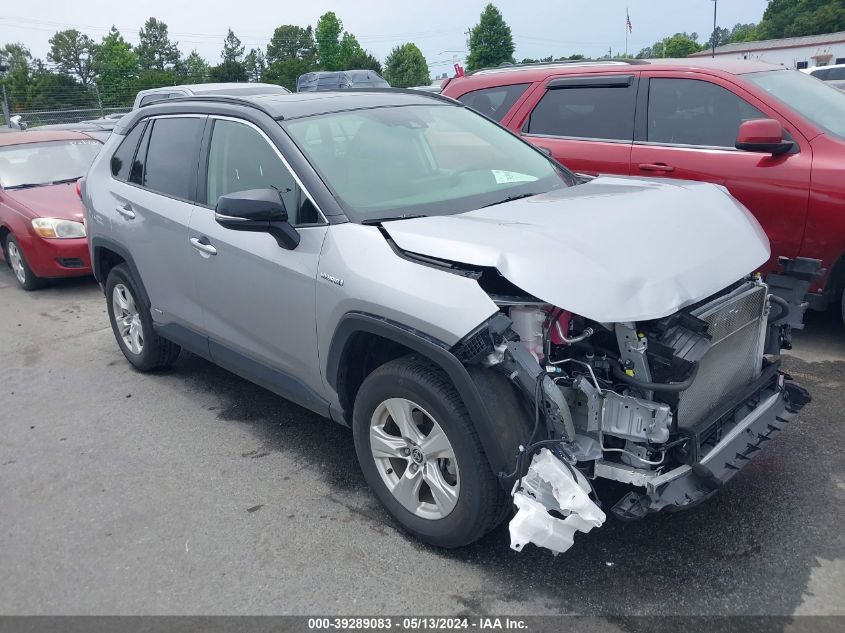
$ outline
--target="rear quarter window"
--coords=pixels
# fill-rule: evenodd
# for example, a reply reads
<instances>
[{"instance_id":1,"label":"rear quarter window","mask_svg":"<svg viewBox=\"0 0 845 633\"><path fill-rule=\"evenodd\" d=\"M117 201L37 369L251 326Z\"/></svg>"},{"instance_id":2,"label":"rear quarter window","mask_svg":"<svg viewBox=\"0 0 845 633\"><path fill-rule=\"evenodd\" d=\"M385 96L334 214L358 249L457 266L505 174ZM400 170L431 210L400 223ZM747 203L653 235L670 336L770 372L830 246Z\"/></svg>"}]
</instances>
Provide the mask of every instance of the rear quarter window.
<instances>
[{"instance_id":1,"label":"rear quarter window","mask_svg":"<svg viewBox=\"0 0 845 633\"><path fill-rule=\"evenodd\" d=\"M460 96L458 100L478 112L496 121L501 121L530 85L529 83L493 87L472 91Z\"/></svg>"},{"instance_id":2,"label":"rear quarter window","mask_svg":"<svg viewBox=\"0 0 845 633\"><path fill-rule=\"evenodd\" d=\"M120 144L112 156L110 163L112 176L120 180L128 180L132 164L137 148L146 125L146 121L141 121L133 127Z\"/></svg>"}]
</instances>

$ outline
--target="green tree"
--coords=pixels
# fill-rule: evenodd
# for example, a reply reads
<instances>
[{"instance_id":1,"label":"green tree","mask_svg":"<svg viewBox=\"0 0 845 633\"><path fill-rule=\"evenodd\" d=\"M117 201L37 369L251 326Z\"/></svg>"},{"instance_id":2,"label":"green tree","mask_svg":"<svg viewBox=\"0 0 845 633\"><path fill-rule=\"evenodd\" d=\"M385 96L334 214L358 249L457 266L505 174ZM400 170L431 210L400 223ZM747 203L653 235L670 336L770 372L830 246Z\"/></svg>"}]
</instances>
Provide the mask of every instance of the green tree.
<instances>
[{"instance_id":1,"label":"green tree","mask_svg":"<svg viewBox=\"0 0 845 633\"><path fill-rule=\"evenodd\" d=\"M74 108L92 108L98 105L94 92L86 87L69 75L51 72L36 59L35 68L31 75L27 98L27 110L52 110ZM36 118L27 121L30 125L34 126L44 122Z\"/></svg>"},{"instance_id":2,"label":"green tree","mask_svg":"<svg viewBox=\"0 0 845 633\"><path fill-rule=\"evenodd\" d=\"M266 61L268 65L287 60L304 60L312 64L316 57L316 44L312 27L310 25L305 28L293 25L282 25L276 28L266 50Z\"/></svg>"},{"instance_id":3,"label":"green tree","mask_svg":"<svg viewBox=\"0 0 845 633\"><path fill-rule=\"evenodd\" d=\"M6 86L11 111L26 109L31 84L30 79L31 74L32 56L29 50L21 43L9 43L0 48L0 66L4 70L0 70L0 83Z\"/></svg>"},{"instance_id":4,"label":"green tree","mask_svg":"<svg viewBox=\"0 0 845 633\"><path fill-rule=\"evenodd\" d=\"M469 54L467 60L467 70L471 71L481 68L499 65L504 62L513 62L514 44L510 28L505 22L499 10L492 3L487 5L481 14L480 21L471 31L469 41Z\"/></svg>"},{"instance_id":5,"label":"green tree","mask_svg":"<svg viewBox=\"0 0 845 633\"><path fill-rule=\"evenodd\" d=\"M208 63L198 54L196 50L192 50L190 54L185 58L183 63L185 76L185 82L189 84L202 83L207 82L209 78L210 68Z\"/></svg>"},{"instance_id":6,"label":"green tree","mask_svg":"<svg viewBox=\"0 0 845 633\"><path fill-rule=\"evenodd\" d=\"M698 44L698 34L694 32L690 33L682 32L663 39L649 47L642 49L635 57L643 59L669 57L674 57L676 58L685 57L706 48Z\"/></svg>"},{"instance_id":7,"label":"green tree","mask_svg":"<svg viewBox=\"0 0 845 633\"><path fill-rule=\"evenodd\" d=\"M382 65L379 60L366 50L362 50L357 54L346 59L345 66L346 69L364 70L370 70L375 72L380 75L383 73Z\"/></svg>"},{"instance_id":8,"label":"green tree","mask_svg":"<svg viewBox=\"0 0 845 633\"><path fill-rule=\"evenodd\" d=\"M421 85L427 85L430 81L428 68L425 58L417 46L412 43L407 43L393 48L385 62L384 78L394 87L402 88Z\"/></svg>"},{"instance_id":9,"label":"green tree","mask_svg":"<svg viewBox=\"0 0 845 633\"><path fill-rule=\"evenodd\" d=\"M729 42L739 42L752 41L757 39L757 24L742 24L740 23L735 25L731 31Z\"/></svg>"},{"instance_id":10,"label":"green tree","mask_svg":"<svg viewBox=\"0 0 845 633\"><path fill-rule=\"evenodd\" d=\"M60 72L78 78L83 86L89 86L94 79L95 75L92 62L95 46L94 41L88 36L75 29L70 29L57 32L49 39L50 49L47 58L55 64Z\"/></svg>"},{"instance_id":11,"label":"green tree","mask_svg":"<svg viewBox=\"0 0 845 633\"><path fill-rule=\"evenodd\" d=\"M244 82L248 80L247 71L243 61L245 48L230 28L226 36L221 54L222 63L210 69L210 77L212 81L221 82Z\"/></svg>"},{"instance_id":12,"label":"green tree","mask_svg":"<svg viewBox=\"0 0 845 633\"><path fill-rule=\"evenodd\" d=\"M315 31L317 59L319 66L325 70L342 70L340 37L342 30L342 23L334 12L329 11L319 17Z\"/></svg>"},{"instance_id":13,"label":"green tree","mask_svg":"<svg viewBox=\"0 0 845 633\"><path fill-rule=\"evenodd\" d=\"M177 42L171 42L168 33L168 26L154 17L150 17L139 32L139 44L136 49L141 70L154 70L163 71L176 69L180 62L180 55Z\"/></svg>"},{"instance_id":14,"label":"green tree","mask_svg":"<svg viewBox=\"0 0 845 633\"><path fill-rule=\"evenodd\" d=\"M97 84L101 100L104 106L111 107L127 105L131 104L134 97L139 69L138 58L131 45L122 36L113 25L109 32L94 49L92 64L97 77Z\"/></svg>"},{"instance_id":15,"label":"green tree","mask_svg":"<svg viewBox=\"0 0 845 633\"><path fill-rule=\"evenodd\" d=\"M259 49L252 48L245 57L243 63L249 81L254 82L260 81L266 69L265 57L262 51Z\"/></svg>"},{"instance_id":16,"label":"green tree","mask_svg":"<svg viewBox=\"0 0 845 633\"><path fill-rule=\"evenodd\" d=\"M274 83L285 87L294 92L296 91L296 84L299 76L315 69L313 62L304 59L291 58L276 61L268 65L261 80L270 83Z\"/></svg>"},{"instance_id":17,"label":"green tree","mask_svg":"<svg viewBox=\"0 0 845 633\"><path fill-rule=\"evenodd\" d=\"M845 0L770 0L758 27L756 35L758 39L767 39L828 33L845 30Z\"/></svg>"},{"instance_id":18,"label":"green tree","mask_svg":"<svg viewBox=\"0 0 845 633\"><path fill-rule=\"evenodd\" d=\"M356 37L352 34L344 31L340 41L339 56L341 68L345 70L352 69L348 61L364 54L364 50L359 43Z\"/></svg>"}]
</instances>

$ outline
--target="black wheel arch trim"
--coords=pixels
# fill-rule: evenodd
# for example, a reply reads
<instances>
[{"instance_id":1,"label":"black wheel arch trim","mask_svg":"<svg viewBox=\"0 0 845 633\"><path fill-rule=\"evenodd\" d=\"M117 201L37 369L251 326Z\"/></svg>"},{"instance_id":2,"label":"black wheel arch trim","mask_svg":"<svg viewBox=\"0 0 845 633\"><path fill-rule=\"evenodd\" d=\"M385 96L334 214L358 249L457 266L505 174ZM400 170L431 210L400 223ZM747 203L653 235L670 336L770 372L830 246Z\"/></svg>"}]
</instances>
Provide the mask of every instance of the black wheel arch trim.
<instances>
[{"instance_id":1,"label":"black wheel arch trim","mask_svg":"<svg viewBox=\"0 0 845 633\"><path fill-rule=\"evenodd\" d=\"M127 249L116 242L107 238L97 236L90 238L92 262L92 268L94 276L105 292L105 286L106 280L102 266L102 261L101 254L102 250L112 251L123 259L129 268L138 289L147 305L151 305L148 294L144 285L143 280L132 256Z\"/></svg>"},{"instance_id":2,"label":"black wheel arch trim","mask_svg":"<svg viewBox=\"0 0 845 633\"><path fill-rule=\"evenodd\" d=\"M490 412L484 402L477 384L461 361L450 350L450 346L415 329L383 317L363 312L349 312L342 317L335 331L329 349L326 362L326 381L336 392L344 352L351 337L357 333L367 333L379 336L404 346L425 357L439 367L446 373L462 399L478 434L488 461L494 473L502 471L509 461L510 447L503 446Z\"/></svg>"}]
</instances>

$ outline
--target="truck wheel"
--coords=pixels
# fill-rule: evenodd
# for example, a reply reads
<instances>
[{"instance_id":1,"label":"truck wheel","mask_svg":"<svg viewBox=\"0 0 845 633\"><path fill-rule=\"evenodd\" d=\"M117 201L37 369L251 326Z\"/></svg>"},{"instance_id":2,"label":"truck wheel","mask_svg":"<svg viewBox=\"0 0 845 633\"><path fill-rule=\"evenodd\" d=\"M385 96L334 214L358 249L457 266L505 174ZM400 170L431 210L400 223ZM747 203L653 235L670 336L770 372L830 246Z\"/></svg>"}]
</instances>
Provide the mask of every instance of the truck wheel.
<instances>
[{"instance_id":1,"label":"truck wheel","mask_svg":"<svg viewBox=\"0 0 845 633\"><path fill-rule=\"evenodd\" d=\"M169 367L176 361L181 349L178 345L158 336L154 330L149 308L144 302L126 265L120 264L110 270L106 283L106 293L108 314L115 337L122 352L129 362L139 371L149 371Z\"/></svg>"},{"instance_id":2,"label":"truck wheel","mask_svg":"<svg viewBox=\"0 0 845 633\"><path fill-rule=\"evenodd\" d=\"M43 287L46 282L34 274L27 263L23 253L14 237L10 234L6 237L5 250L6 259L20 287L28 291L36 290Z\"/></svg>"},{"instance_id":3,"label":"truck wheel","mask_svg":"<svg viewBox=\"0 0 845 633\"><path fill-rule=\"evenodd\" d=\"M356 452L365 478L383 505L404 529L424 542L441 547L452 548L472 543L494 527L508 498L490 469L477 434L464 405L445 373L427 360L414 356L407 356L382 365L366 378L359 390L354 404L353 429Z\"/></svg>"}]
</instances>

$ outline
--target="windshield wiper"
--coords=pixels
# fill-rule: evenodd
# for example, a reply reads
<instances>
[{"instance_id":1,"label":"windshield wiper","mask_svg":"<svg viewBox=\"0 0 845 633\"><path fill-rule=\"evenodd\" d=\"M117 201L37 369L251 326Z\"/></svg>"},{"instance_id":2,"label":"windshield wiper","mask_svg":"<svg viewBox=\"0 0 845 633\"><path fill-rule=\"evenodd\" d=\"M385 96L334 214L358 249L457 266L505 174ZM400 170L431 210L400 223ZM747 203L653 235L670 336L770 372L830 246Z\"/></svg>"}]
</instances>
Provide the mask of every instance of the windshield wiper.
<instances>
[{"instance_id":1,"label":"windshield wiper","mask_svg":"<svg viewBox=\"0 0 845 633\"><path fill-rule=\"evenodd\" d=\"M48 184L62 184L74 182L80 179L82 177L71 177L73 178L69 178L52 181L52 182Z\"/></svg>"},{"instance_id":2,"label":"windshield wiper","mask_svg":"<svg viewBox=\"0 0 845 633\"><path fill-rule=\"evenodd\" d=\"M5 187L6 190L24 189L38 187L43 186L50 183L22 183L22 184Z\"/></svg>"},{"instance_id":3,"label":"windshield wiper","mask_svg":"<svg viewBox=\"0 0 845 633\"><path fill-rule=\"evenodd\" d=\"M390 217L378 218L367 219L362 221L361 224L366 225L377 225L385 222L402 220L422 218L427 217L426 215L422 214L412 214L410 215L394 216Z\"/></svg>"},{"instance_id":4,"label":"windshield wiper","mask_svg":"<svg viewBox=\"0 0 845 633\"><path fill-rule=\"evenodd\" d=\"M538 195L540 195L539 191L538 193L528 193L511 196L495 202L485 205L481 208L486 208L492 206L513 201Z\"/></svg>"}]
</instances>

